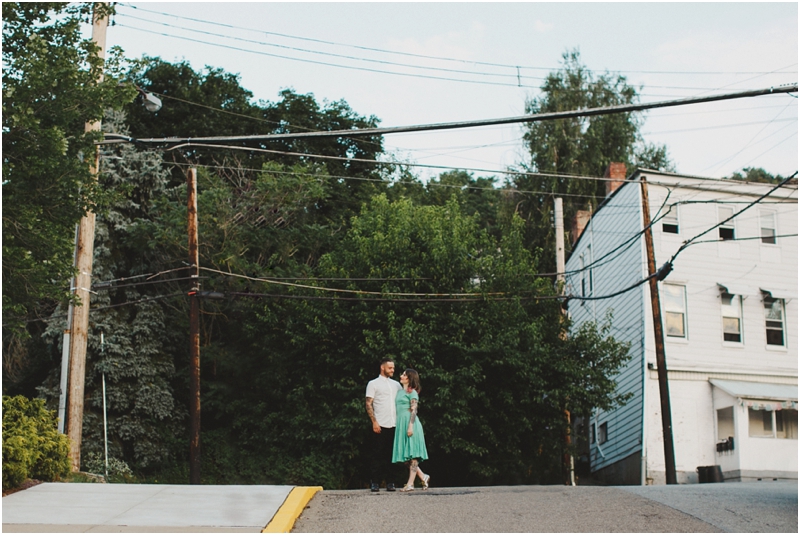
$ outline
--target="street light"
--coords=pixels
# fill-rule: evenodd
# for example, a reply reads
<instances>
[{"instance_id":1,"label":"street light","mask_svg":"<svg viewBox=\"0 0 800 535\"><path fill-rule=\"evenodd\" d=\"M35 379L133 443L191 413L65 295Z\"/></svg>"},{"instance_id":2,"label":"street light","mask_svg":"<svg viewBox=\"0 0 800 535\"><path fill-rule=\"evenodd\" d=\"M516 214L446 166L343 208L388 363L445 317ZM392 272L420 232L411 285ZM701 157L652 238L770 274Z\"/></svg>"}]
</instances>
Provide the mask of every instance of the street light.
<instances>
[{"instance_id":1,"label":"street light","mask_svg":"<svg viewBox=\"0 0 800 535\"><path fill-rule=\"evenodd\" d=\"M143 90L139 89L144 99L144 105L148 112L156 112L160 110L162 106L162 101L153 94Z\"/></svg>"},{"instance_id":2,"label":"street light","mask_svg":"<svg viewBox=\"0 0 800 535\"><path fill-rule=\"evenodd\" d=\"M133 84L142 96L144 101L143 102L145 108L150 112L154 113L160 110L162 106L162 101L152 93L145 90L134 84Z\"/></svg>"}]
</instances>

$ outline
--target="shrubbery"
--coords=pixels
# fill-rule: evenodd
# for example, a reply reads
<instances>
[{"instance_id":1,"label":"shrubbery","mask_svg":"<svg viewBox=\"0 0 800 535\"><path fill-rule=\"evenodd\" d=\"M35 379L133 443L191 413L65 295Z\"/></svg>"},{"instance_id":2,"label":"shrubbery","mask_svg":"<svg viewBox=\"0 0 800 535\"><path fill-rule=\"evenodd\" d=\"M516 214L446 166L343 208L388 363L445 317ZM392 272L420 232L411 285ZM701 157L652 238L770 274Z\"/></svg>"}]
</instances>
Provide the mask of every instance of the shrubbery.
<instances>
[{"instance_id":1,"label":"shrubbery","mask_svg":"<svg viewBox=\"0 0 800 535\"><path fill-rule=\"evenodd\" d=\"M43 399L28 399L22 396L3 396L2 405L3 409L2 430L2 489L17 487L27 478L55 481L68 474L70 469L68 437L58 433L55 412L47 410Z\"/></svg>"}]
</instances>

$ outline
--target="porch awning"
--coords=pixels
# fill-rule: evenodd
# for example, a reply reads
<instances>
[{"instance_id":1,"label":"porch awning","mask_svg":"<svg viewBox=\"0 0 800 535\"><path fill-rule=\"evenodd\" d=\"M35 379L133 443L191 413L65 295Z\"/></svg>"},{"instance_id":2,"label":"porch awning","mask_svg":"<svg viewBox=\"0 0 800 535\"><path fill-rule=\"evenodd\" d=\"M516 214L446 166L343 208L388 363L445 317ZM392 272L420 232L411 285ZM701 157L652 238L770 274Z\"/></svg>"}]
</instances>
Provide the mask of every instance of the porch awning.
<instances>
[{"instance_id":1,"label":"porch awning","mask_svg":"<svg viewBox=\"0 0 800 535\"><path fill-rule=\"evenodd\" d=\"M798 385L733 381L714 379L709 379L710 383L738 400L740 405L750 407L756 410L768 410L797 409L798 393Z\"/></svg>"},{"instance_id":2,"label":"porch awning","mask_svg":"<svg viewBox=\"0 0 800 535\"><path fill-rule=\"evenodd\" d=\"M744 296L753 295L757 295L757 291L750 287L737 283L717 282L718 287L723 291L728 294Z\"/></svg>"},{"instance_id":3,"label":"porch awning","mask_svg":"<svg viewBox=\"0 0 800 535\"><path fill-rule=\"evenodd\" d=\"M765 293L769 294L771 298L775 299L779 299L788 300L797 298L796 292L791 291L783 289L773 288L765 288L761 287L760 290Z\"/></svg>"}]
</instances>

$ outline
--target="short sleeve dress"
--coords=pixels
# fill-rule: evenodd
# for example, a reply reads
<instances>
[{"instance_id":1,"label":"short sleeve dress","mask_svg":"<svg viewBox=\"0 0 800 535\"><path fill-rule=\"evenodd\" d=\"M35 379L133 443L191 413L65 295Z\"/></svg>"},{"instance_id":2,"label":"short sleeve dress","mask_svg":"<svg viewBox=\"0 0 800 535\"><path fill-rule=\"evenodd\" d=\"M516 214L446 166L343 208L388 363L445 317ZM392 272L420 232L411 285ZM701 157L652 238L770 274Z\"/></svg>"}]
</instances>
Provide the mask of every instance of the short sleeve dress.
<instances>
[{"instance_id":1,"label":"short sleeve dress","mask_svg":"<svg viewBox=\"0 0 800 535\"><path fill-rule=\"evenodd\" d=\"M397 393L395 401L397 417L392 462L397 463L409 461L413 459L426 460L428 458L422 425L418 415L412 427L413 434L410 438L407 434L407 431L411 416L410 408L412 399L420 400L418 394L414 389L410 394L404 389Z\"/></svg>"}]
</instances>

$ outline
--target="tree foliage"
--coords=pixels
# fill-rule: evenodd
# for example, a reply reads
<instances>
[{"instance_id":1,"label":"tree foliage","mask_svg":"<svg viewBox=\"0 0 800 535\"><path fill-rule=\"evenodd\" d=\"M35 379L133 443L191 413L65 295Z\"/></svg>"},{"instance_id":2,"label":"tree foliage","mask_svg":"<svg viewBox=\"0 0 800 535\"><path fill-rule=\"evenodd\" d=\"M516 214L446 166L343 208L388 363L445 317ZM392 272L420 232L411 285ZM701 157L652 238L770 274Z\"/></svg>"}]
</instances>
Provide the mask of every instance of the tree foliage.
<instances>
[{"instance_id":1,"label":"tree foliage","mask_svg":"<svg viewBox=\"0 0 800 535\"><path fill-rule=\"evenodd\" d=\"M658 170L673 170L665 147L644 143L640 133L642 118L640 113L620 113L530 123L523 137L530 154L530 160L521 164L521 170L539 174L519 174L510 179L510 185L520 192L508 197L508 202L528 223L526 235L528 244L552 252L555 241L551 218L554 196L564 195L564 214L566 221L571 221L577 210L596 206L605 194L605 182L575 177L602 177L611 162L622 162L630 169L636 165ZM563 54L563 67L547 76L541 88L542 95L528 100L525 112L535 114L633 104L639 101L637 89L629 84L624 76L607 73L597 76L581 63L580 53L575 50ZM556 265L552 255L547 255L542 266L551 272Z\"/></svg>"},{"instance_id":2,"label":"tree foliage","mask_svg":"<svg viewBox=\"0 0 800 535\"><path fill-rule=\"evenodd\" d=\"M28 399L22 396L3 396L2 403L3 414L2 419L2 486L4 490L19 486L27 477L49 481L55 481L69 473L69 442L65 435L58 433L54 411L48 411L45 407L44 401L40 399Z\"/></svg>"},{"instance_id":3,"label":"tree foliage","mask_svg":"<svg viewBox=\"0 0 800 535\"><path fill-rule=\"evenodd\" d=\"M515 212L508 195L493 188L497 181L454 170L424 184L401 167L398 181L385 180L393 169L373 162L382 152L381 139L341 138L248 143L244 151L196 147L149 153L129 144L103 148L95 250L93 311L90 317L83 442L87 460L102 449L101 380L105 373L108 398L110 453L149 481L185 482L188 477L188 319L186 167L197 166L201 288L224 298L201 300L201 378L203 483L321 484L327 488L360 487L365 481L369 426L364 411L364 385L376 375L379 358L389 355L421 372L424 388L420 414L429 440L430 467L443 485L558 481L564 446L564 409L579 413L625 401L614 395L610 376L627 360L627 348L609 337L607 327L588 325L569 336L550 281L537 275L543 263L540 250L530 248L529 224ZM135 103L122 114L111 112L103 122L107 130L135 137L184 136L352 129L378 125L377 118L360 116L343 101L321 103L287 89L276 103L256 102L235 76L216 69L194 72L187 64L144 58L129 74L138 85L165 97L163 110L150 117ZM39 391L53 403L57 394L63 309L54 310L46 334L25 345L50 373ZM465 294L472 302L452 301L451 294Z\"/></svg>"},{"instance_id":4,"label":"tree foliage","mask_svg":"<svg viewBox=\"0 0 800 535\"><path fill-rule=\"evenodd\" d=\"M741 172L737 171L735 172L728 178L732 180L739 180L748 182L769 183L779 183L785 179L780 175L773 175L761 168L744 167Z\"/></svg>"},{"instance_id":5,"label":"tree foliage","mask_svg":"<svg viewBox=\"0 0 800 535\"><path fill-rule=\"evenodd\" d=\"M75 225L87 211L100 209L105 201L89 169L98 133L84 133L86 122L100 119L106 108L118 108L133 97L133 88L119 86L120 58L118 51L111 51L104 65L91 41L81 39L80 22L90 16L92 4L32 3L3 2L3 190L3 274L4 364L8 372L21 360L19 338L27 335L25 320L48 314L57 303L67 298L72 269ZM105 81L97 84L96 79L104 70Z\"/></svg>"}]
</instances>

